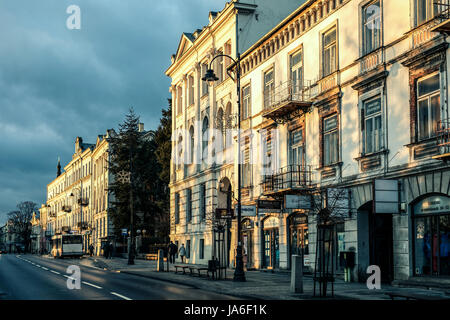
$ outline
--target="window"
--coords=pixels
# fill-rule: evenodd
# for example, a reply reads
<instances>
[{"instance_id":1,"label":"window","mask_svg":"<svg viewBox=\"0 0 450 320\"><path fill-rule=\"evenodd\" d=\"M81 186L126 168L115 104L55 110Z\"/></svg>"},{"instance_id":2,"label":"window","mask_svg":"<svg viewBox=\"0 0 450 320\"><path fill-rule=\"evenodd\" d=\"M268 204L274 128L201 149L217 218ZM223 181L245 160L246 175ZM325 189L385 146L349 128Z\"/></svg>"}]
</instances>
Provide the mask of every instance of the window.
<instances>
[{"instance_id":1,"label":"window","mask_svg":"<svg viewBox=\"0 0 450 320\"><path fill-rule=\"evenodd\" d=\"M419 140L427 139L436 136L439 120L440 122L440 90L439 73L434 74L434 75L424 78L418 80L417 87L417 95L418 99L417 103L418 135Z\"/></svg>"},{"instance_id":2,"label":"window","mask_svg":"<svg viewBox=\"0 0 450 320\"><path fill-rule=\"evenodd\" d=\"M187 189L186 192L186 218L187 222L190 222L192 218L192 191L191 189Z\"/></svg>"},{"instance_id":3,"label":"window","mask_svg":"<svg viewBox=\"0 0 450 320\"><path fill-rule=\"evenodd\" d=\"M227 68L231 65L232 60L230 58L226 57L225 60L225 70L224 68L225 76L226 80L229 76L227 70L226 72ZM231 56L231 43L226 43L224 46L224 48L225 54Z\"/></svg>"},{"instance_id":4,"label":"window","mask_svg":"<svg viewBox=\"0 0 450 320\"><path fill-rule=\"evenodd\" d=\"M190 257L190 256L191 240L187 240L186 243L186 258L189 259Z\"/></svg>"},{"instance_id":5,"label":"window","mask_svg":"<svg viewBox=\"0 0 450 320\"><path fill-rule=\"evenodd\" d=\"M175 196L175 224L178 224L179 222L180 203L180 198L179 193L176 193Z\"/></svg>"},{"instance_id":6,"label":"window","mask_svg":"<svg viewBox=\"0 0 450 320\"><path fill-rule=\"evenodd\" d=\"M178 146L178 157L177 161L178 169L181 169L181 166L183 162L182 160L183 154L183 139L181 135L180 134L178 141L177 148Z\"/></svg>"},{"instance_id":7,"label":"window","mask_svg":"<svg viewBox=\"0 0 450 320\"><path fill-rule=\"evenodd\" d=\"M303 73L302 56L302 52L300 51L290 56L290 70L292 89L292 93L298 93L302 90L303 84Z\"/></svg>"},{"instance_id":8,"label":"window","mask_svg":"<svg viewBox=\"0 0 450 320\"><path fill-rule=\"evenodd\" d=\"M206 217L206 184L204 183L200 185L200 210L201 218L203 221Z\"/></svg>"},{"instance_id":9,"label":"window","mask_svg":"<svg viewBox=\"0 0 450 320\"><path fill-rule=\"evenodd\" d=\"M201 95L203 96L207 94L208 92L208 83L205 81L201 81L202 83L202 88ZM208 64L206 63L202 63L201 68L201 77L204 77L208 68Z\"/></svg>"},{"instance_id":10,"label":"window","mask_svg":"<svg viewBox=\"0 0 450 320\"><path fill-rule=\"evenodd\" d=\"M194 128L192 125L189 130L190 139L190 163L193 164L194 162L194 154L195 150L194 147L195 140L194 139Z\"/></svg>"},{"instance_id":11,"label":"window","mask_svg":"<svg viewBox=\"0 0 450 320\"><path fill-rule=\"evenodd\" d=\"M303 132L302 128L298 130L290 132L290 164L292 165L296 165L303 166L304 156L303 133Z\"/></svg>"},{"instance_id":12,"label":"window","mask_svg":"<svg viewBox=\"0 0 450 320\"><path fill-rule=\"evenodd\" d=\"M250 141L249 137L245 137L244 149L242 153L241 159L242 163L241 167L242 173L241 171L242 179L242 186L244 187L248 187L252 184L250 156Z\"/></svg>"},{"instance_id":13,"label":"window","mask_svg":"<svg viewBox=\"0 0 450 320\"><path fill-rule=\"evenodd\" d=\"M217 83L221 83L224 79L223 78L224 62L224 58L223 56L219 56L216 60L217 60L217 75L218 79L219 79ZM222 55L223 53L224 52L220 51L219 50L218 55Z\"/></svg>"},{"instance_id":14,"label":"window","mask_svg":"<svg viewBox=\"0 0 450 320\"><path fill-rule=\"evenodd\" d=\"M362 144L362 152L363 154L376 152L382 149L383 145L382 126L381 99L380 97L376 97L363 102L363 107L361 110L361 126L363 143Z\"/></svg>"},{"instance_id":15,"label":"window","mask_svg":"<svg viewBox=\"0 0 450 320\"><path fill-rule=\"evenodd\" d=\"M323 119L323 165L325 166L337 163L338 159L338 123L337 114L328 117Z\"/></svg>"},{"instance_id":16,"label":"window","mask_svg":"<svg viewBox=\"0 0 450 320\"><path fill-rule=\"evenodd\" d=\"M271 172L272 164L272 135L273 133L271 129L268 129L267 131L263 133L262 138L262 147L263 145L262 151L263 167L262 165L263 171L263 175L269 175L273 172Z\"/></svg>"},{"instance_id":17,"label":"window","mask_svg":"<svg viewBox=\"0 0 450 320\"><path fill-rule=\"evenodd\" d=\"M189 96L189 105L193 105L194 103L194 78L193 76L189 76L188 78Z\"/></svg>"},{"instance_id":18,"label":"window","mask_svg":"<svg viewBox=\"0 0 450 320\"><path fill-rule=\"evenodd\" d=\"M434 0L416 0L416 17L417 25L419 25L433 18L439 11L439 6L435 3L438 1Z\"/></svg>"},{"instance_id":19,"label":"window","mask_svg":"<svg viewBox=\"0 0 450 320\"><path fill-rule=\"evenodd\" d=\"M199 259L204 259L204 239L200 239L199 252Z\"/></svg>"},{"instance_id":20,"label":"window","mask_svg":"<svg viewBox=\"0 0 450 320\"><path fill-rule=\"evenodd\" d=\"M244 120L248 118L251 114L251 89L249 84L242 89L242 119Z\"/></svg>"},{"instance_id":21,"label":"window","mask_svg":"<svg viewBox=\"0 0 450 320\"><path fill-rule=\"evenodd\" d=\"M202 159L206 160L208 156L208 151L209 133L209 124L208 119L206 116L203 121L202 130L202 155L203 155Z\"/></svg>"},{"instance_id":22,"label":"window","mask_svg":"<svg viewBox=\"0 0 450 320\"><path fill-rule=\"evenodd\" d=\"M336 57L337 53L337 42L336 29L334 26L332 29L322 35L323 53L322 60L323 58L323 75L324 77L336 71L337 67L336 61L337 61Z\"/></svg>"},{"instance_id":23,"label":"window","mask_svg":"<svg viewBox=\"0 0 450 320\"><path fill-rule=\"evenodd\" d=\"M381 19L380 0L377 0L363 7L363 13L362 11L363 21L363 50L364 54L367 54L381 46Z\"/></svg>"},{"instance_id":24,"label":"window","mask_svg":"<svg viewBox=\"0 0 450 320\"><path fill-rule=\"evenodd\" d=\"M267 108L271 105L274 92L274 76L273 69L271 69L264 74L264 107Z\"/></svg>"},{"instance_id":25,"label":"window","mask_svg":"<svg viewBox=\"0 0 450 320\"><path fill-rule=\"evenodd\" d=\"M182 108L183 94L183 90L181 86L178 86L177 89L177 115L182 114L183 106Z\"/></svg>"}]
</instances>

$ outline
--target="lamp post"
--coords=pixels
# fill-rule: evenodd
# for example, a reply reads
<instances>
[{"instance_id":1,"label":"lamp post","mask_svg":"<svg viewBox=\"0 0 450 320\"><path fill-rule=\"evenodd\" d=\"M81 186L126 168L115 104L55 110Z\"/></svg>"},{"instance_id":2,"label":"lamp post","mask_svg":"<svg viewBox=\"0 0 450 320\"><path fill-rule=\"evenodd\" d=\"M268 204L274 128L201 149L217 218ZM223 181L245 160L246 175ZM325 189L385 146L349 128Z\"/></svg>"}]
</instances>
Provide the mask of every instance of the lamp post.
<instances>
[{"instance_id":1,"label":"lamp post","mask_svg":"<svg viewBox=\"0 0 450 320\"><path fill-rule=\"evenodd\" d=\"M226 57L232 60L236 67L236 74L238 114L238 198L237 200L238 204L237 225L237 229L238 244L236 250L236 266L233 280L242 282L246 281L245 276L243 265L243 261L241 241L241 151L240 147L241 131L240 133L241 125L241 106L240 83L240 55L241 54L237 53L237 61L230 56L225 54L220 54L214 57L209 64L209 68L206 73L202 80L207 82L211 86L215 81L219 80L215 74L212 68L212 64L215 59L219 57Z\"/></svg>"}]
</instances>

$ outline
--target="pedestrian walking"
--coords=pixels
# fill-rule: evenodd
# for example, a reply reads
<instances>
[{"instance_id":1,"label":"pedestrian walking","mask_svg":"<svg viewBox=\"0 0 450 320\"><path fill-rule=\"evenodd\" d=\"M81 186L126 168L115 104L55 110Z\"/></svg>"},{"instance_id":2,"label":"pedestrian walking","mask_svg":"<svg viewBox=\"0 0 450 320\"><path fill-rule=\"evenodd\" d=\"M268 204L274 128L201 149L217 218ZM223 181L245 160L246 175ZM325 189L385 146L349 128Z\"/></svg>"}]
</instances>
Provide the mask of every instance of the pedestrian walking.
<instances>
[{"instance_id":1,"label":"pedestrian walking","mask_svg":"<svg viewBox=\"0 0 450 320\"><path fill-rule=\"evenodd\" d=\"M89 251L91 258L93 256L94 250L93 244L90 244L89 247Z\"/></svg>"},{"instance_id":2,"label":"pedestrian walking","mask_svg":"<svg viewBox=\"0 0 450 320\"><path fill-rule=\"evenodd\" d=\"M184 246L184 244L182 244L179 250L179 253L181 258L181 262L184 263L184 258L186 254L186 250Z\"/></svg>"},{"instance_id":3,"label":"pedestrian walking","mask_svg":"<svg viewBox=\"0 0 450 320\"><path fill-rule=\"evenodd\" d=\"M175 263L175 256L178 251L178 247L171 241L168 247L168 255L169 263Z\"/></svg>"}]
</instances>

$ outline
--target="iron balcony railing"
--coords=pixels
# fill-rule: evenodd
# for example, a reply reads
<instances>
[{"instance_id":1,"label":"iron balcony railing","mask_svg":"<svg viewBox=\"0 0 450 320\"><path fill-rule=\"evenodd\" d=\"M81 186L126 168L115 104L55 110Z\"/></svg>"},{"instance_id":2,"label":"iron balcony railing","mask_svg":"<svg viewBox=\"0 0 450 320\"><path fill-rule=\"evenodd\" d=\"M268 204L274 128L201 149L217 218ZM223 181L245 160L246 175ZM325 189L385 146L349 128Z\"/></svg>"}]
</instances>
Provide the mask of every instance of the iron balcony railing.
<instances>
[{"instance_id":1,"label":"iron balcony railing","mask_svg":"<svg viewBox=\"0 0 450 320\"><path fill-rule=\"evenodd\" d=\"M450 19L450 0L436 0L432 3L434 4L436 9L434 10L437 10L436 15L441 22Z\"/></svg>"},{"instance_id":2,"label":"iron balcony railing","mask_svg":"<svg viewBox=\"0 0 450 320\"><path fill-rule=\"evenodd\" d=\"M268 89L264 90L264 110L269 111L281 105L292 102L295 103L312 103L312 98L313 98L310 84L308 86L289 80L289 81L282 83L278 86Z\"/></svg>"},{"instance_id":3,"label":"iron balcony railing","mask_svg":"<svg viewBox=\"0 0 450 320\"><path fill-rule=\"evenodd\" d=\"M440 146L440 153L442 154L446 154L450 153L450 119L445 119L438 122L437 131L438 143L439 148Z\"/></svg>"},{"instance_id":4,"label":"iron balcony railing","mask_svg":"<svg viewBox=\"0 0 450 320\"><path fill-rule=\"evenodd\" d=\"M282 190L293 189L302 189L306 188L310 186L312 181L312 170L311 166L295 165L289 165L289 166L282 168L276 173L272 175L267 175L263 177L262 188L264 193L277 192Z\"/></svg>"}]
</instances>

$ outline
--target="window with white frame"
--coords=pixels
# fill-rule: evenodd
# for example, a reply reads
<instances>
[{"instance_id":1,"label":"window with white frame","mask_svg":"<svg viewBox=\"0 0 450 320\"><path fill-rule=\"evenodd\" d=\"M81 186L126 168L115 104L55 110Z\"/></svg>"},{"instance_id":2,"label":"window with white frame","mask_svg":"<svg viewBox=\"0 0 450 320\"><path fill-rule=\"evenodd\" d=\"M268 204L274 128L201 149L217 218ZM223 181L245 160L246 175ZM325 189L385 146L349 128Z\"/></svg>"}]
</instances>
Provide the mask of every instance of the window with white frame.
<instances>
[{"instance_id":1,"label":"window with white frame","mask_svg":"<svg viewBox=\"0 0 450 320\"><path fill-rule=\"evenodd\" d=\"M417 83L417 112L418 134L419 141L436 136L439 121L441 120L440 109L440 86L439 73L434 73L436 74L419 79Z\"/></svg>"},{"instance_id":2,"label":"window with white frame","mask_svg":"<svg viewBox=\"0 0 450 320\"><path fill-rule=\"evenodd\" d=\"M438 4L436 3L439 1L433 0L415 0L416 25L419 25L431 19L437 15L440 9Z\"/></svg>"},{"instance_id":3,"label":"window with white frame","mask_svg":"<svg viewBox=\"0 0 450 320\"><path fill-rule=\"evenodd\" d=\"M380 0L376 0L369 3L362 8L363 38L363 53L367 54L380 47L381 43L381 15Z\"/></svg>"},{"instance_id":4,"label":"window with white frame","mask_svg":"<svg viewBox=\"0 0 450 320\"><path fill-rule=\"evenodd\" d=\"M383 143L382 112L381 97L377 96L363 101L361 111L361 119L362 141L362 153L365 154L371 153L379 151L383 148Z\"/></svg>"},{"instance_id":5,"label":"window with white frame","mask_svg":"<svg viewBox=\"0 0 450 320\"><path fill-rule=\"evenodd\" d=\"M250 85L251 84L247 85L242 89L242 119L244 120L248 118L251 114L251 89Z\"/></svg>"},{"instance_id":6,"label":"window with white frame","mask_svg":"<svg viewBox=\"0 0 450 320\"><path fill-rule=\"evenodd\" d=\"M292 89L292 93L300 93L303 87L303 72L302 55L302 51L298 51L290 56L290 72Z\"/></svg>"},{"instance_id":7,"label":"window with white frame","mask_svg":"<svg viewBox=\"0 0 450 320\"><path fill-rule=\"evenodd\" d=\"M262 139L261 143L263 147L262 148L262 171L263 169L262 175L268 175L272 174L272 140L273 130L269 128L264 132L263 132L261 137Z\"/></svg>"},{"instance_id":8,"label":"window with white frame","mask_svg":"<svg viewBox=\"0 0 450 320\"><path fill-rule=\"evenodd\" d=\"M297 129L299 130L291 131L289 134L289 142L290 146L289 151L290 164L292 165L296 165L303 166L304 162L304 148L303 133L303 129Z\"/></svg>"},{"instance_id":9,"label":"window with white frame","mask_svg":"<svg viewBox=\"0 0 450 320\"><path fill-rule=\"evenodd\" d=\"M337 163L339 158L338 155L338 119L337 114L330 116L323 119L323 165L325 166Z\"/></svg>"},{"instance_id":10,"label":"window with white frame","mask_svg":"<svg viewBox=\"0 0 450 320\"><path fill-rule=\"evenodd\" d=\"M324 77L336 71L337 67L337 38L336 27L333 28L326 32L322 36L322 47L323 53L322 51L323 75Z\"/></svg>"},{"instance_id":11,"label":"window with white frame","mask_svg":"<svg viewBox=\"0 0 450 320\"><path fill-rule=\"evenodd\" d=\"M273 68L264 73L264 107L267 108L271 105L274 93L274 72Z\"/></svg>"}]
</instances>

